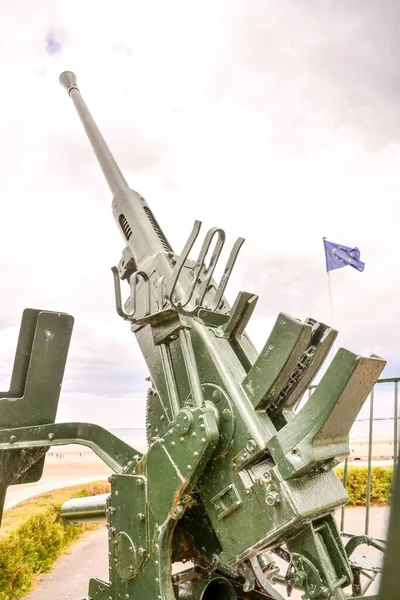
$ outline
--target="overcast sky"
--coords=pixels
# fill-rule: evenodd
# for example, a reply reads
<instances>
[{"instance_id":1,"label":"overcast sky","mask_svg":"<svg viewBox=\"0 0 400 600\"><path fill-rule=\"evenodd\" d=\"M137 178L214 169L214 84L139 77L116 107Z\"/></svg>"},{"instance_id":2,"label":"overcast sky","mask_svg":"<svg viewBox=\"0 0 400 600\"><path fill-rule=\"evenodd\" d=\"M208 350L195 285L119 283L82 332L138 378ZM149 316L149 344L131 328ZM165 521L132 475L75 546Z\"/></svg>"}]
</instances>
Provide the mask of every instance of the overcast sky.
<instances>
[{"instance_id":1,"label":"overcast sky","mask_svg":"<svg viewBox=\"0 0 400 600\"><path fill-rule=\"evenodd\" d=\"M399 3L394 1L216 0L204 1L38 1L16 0L1 7L0 184L0 278L2 289L0 317L0 387L7 390L22 310L25 306L67 312L76 318L57 419L89 421L108 427L143 427L147 370L129 326L115 314L111 266L118 263L123 244L111 214L111 196L69 97L57 81L62 70L74 70L83 96L131 186L147 199L176 252L180 252L195 219L203 221L204 234L210 226L222 226L227 234L226 257L237 236L246 237L227 296L231 303L240 289L257 293L261 297L248 330L258 349L262 347L279 312L331 322L322 238L353 247L357 246L366 265L363 274L349 267L331 273L335 326L340 330L338 345L361 354L377 353L388 360L385 377L400 375L400 240L399 236L400 146Z\"/></svg>"}]
</instances>

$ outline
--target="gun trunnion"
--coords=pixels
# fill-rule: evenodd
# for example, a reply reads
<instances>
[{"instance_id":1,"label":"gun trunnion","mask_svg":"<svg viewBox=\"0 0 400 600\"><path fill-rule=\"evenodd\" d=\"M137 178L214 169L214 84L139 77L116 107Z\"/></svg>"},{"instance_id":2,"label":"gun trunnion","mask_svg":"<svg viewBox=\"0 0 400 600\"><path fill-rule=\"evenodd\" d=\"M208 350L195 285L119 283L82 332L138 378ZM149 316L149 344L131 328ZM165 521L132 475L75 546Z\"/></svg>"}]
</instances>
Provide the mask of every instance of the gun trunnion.
<instances>
[{"instance_id":1,"label":"gun trunnion","mask_svg":"<svg viewBox=\"0 0 400 600\"><path fill-rule=\"evenodd\" d=\"M347 493L332 468L349 455L349 430L386 363L377 356L363 357L341 348L304 406L298 409L302 397L318 373L338 334L334 329L309 317L304 322L281 312L260 354L244 331L259 298L254 293L240 292L231 307L224 295L228 281L244 239L238 238L231 251L219 282L213 276L225 242L225 232L213 227L206 235L196 261L188 258L202 226L197 220L181 254L176 255L146 201L128 185L83 100L74 73L64 72L59 78L73 102L113 196L111 209L125 245L118 267L112 267L117 314L130 324L146 361L151 382L146 401L148 451L143 455L96 424L54 423L73 320L69 315L35 310L24 314L10 391L0 397L0 445L3 498L8 485L40 479L47 447L55 444L78 443L89 445L113 470L110 493L100 497L69 500L61 510L66 521L106 520L108 526L110 582L90 579L88 600L148 599L283 598L275 583L284 583L288 595L295 586L303 590L306 598L343 600L349 588L355 593L353 570L334 518L334 511L348 503ZM192 564L186 571L172 576L172 564L184 561ZM287 562L287 573L281 577L277 564L281 559ZM122 303L121 280L130 293Z\"/></svg>"}]
</instances>

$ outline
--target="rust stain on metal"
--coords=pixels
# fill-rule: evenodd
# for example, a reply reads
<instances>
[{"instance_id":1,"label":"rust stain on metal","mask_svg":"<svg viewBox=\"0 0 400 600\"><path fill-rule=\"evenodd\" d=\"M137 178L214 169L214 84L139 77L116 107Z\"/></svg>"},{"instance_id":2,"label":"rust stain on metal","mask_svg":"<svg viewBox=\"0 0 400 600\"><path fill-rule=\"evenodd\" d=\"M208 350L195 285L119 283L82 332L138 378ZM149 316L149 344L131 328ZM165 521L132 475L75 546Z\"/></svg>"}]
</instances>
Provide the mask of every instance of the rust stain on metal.
<instances>
[{"instance_id":1,"label":"rust stain on metal","mask_svg":"<svg viewBox=\"0 0 400 600\"><path fill-rule=\"evenodd\" d=\"M181 499L181 497L187 484L187 482L185 481L183 481L180 486L177 492L173 502L173 506L175 506L179 504Z\"/></svg>"}]
</instances>

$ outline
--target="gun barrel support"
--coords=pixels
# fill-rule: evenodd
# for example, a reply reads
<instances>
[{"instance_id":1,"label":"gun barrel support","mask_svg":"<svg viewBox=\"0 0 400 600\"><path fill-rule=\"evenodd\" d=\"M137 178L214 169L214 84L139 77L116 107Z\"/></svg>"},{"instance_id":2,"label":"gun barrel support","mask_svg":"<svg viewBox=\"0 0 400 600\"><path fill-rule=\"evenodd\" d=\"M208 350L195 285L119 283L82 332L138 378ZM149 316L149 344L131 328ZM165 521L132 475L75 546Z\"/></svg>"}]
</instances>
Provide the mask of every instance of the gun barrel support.
<instances>
[{"instance_id":1,"label":"gun barrel support","mask_svg":"<svg viewBox=\"0 0 400 600\"><path fill-rule=\"evenodd\" d=\"M62 518L68 523L93 522L106 522L106 503L110 493L87 497L77 498L71 498L62 505L60 513Z\"/></svg>"}]
</instances>

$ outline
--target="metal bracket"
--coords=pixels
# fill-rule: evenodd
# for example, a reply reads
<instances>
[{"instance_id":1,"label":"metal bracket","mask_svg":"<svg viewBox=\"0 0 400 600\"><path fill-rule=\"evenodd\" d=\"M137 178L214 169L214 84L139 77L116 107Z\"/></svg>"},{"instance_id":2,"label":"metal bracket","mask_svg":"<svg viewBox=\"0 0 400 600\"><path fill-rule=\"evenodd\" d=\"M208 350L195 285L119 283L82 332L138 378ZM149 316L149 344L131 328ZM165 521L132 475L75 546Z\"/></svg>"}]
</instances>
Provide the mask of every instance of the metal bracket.
<instances>
[{"instance_id":1,"label":"metal bracket","mask_svg":"<svg viewBox=\"0 0 400 600\"><path fill-rule=\"evenodd\" d=\"M136 290L139 276L142 280L145 288L145 297L144 314L142 314L140 318L149 316L151 311L151 298L150 283L148 275L143 271L137 271L131 275L130 279L131 291L131 295L129 299L130 302L133 306L133 310L129 313L126 312L122 305L122 301L119 271L115 266L111 268L113 274L115 297L116 310L119 316L125 320L135 323L139 319L135 319L137 308L137 292Z\"/></svg>"},{"instance_id":2,"label":"metal bracket","mask_svg":"<svg viewBox=\"0 0 400 600\"><path fill-rule=\"evenodd\" d=\"M260 565L258 556L255 556L250 559L250 563L256 578L258 582L265 592L274 600L285 600L283 596L275 589L264 573Z\"/></svg>"},{"instance_id":3,"label":"metal bracket","mask_svg":"<svg viewBox=\"0 0 400 600\"><path fill-rule=\"evenodd\" d=\"M223 519L234 511L238 509L242 503L242 501L237 490L236 486L234 484L230 484L221 491L211 499L212 504L213 504L216 511L219 519Z\"/></svg>"},{"instance_id":4,"label":"metal bracket","mask_svg":"<svg viewBox=\"0 0 400 600\"><path fill-rule=\"evenodd\" d=\"M53 423L55 419L73 325L73 317L67 314L31 309L26 309L23 313L11 380L10 389L6 392L0 392L0 435L4 435L5 428L41 425L43 423ZM0 521L7 487L11 485L38 481L41 477L44 465L46 447L38 445L34 448L22 451L16 450L12 445L0 451Z\"/></svg>"},{"instance_id":5,"label":"metal bracket","mask_svg":"<svg viewBox=\"0 0 400 600\"><path fill-rule=\"evenodd\" d=\"M196 220L193 227L192 231L176 264L166 290L166 297L173 307L185 314L193 315L196 311L196 307L202 307L206 295L211 289L215 288L215 295L212 301L211 311L216 311L220 308L223 301L223 296L239 252L241 247L244 242L244 238L238 238L233 247L229 257L218 287L212 281L212 277L223 248L225 241L225 232L219 228L211 228L206 235L197 260L192 270L193 274L192 282L189 287L189 291L185 299L181 299L176 302L173 298L182 269L187 263L188 256L197 238L201 228L201 222ZM194 310L188 311L184 310L192 299L196 289L198 293L195 302L196 306ZM213 240L216 235L217 237L208 265L205 265L205 260L210 250Z\"/></svg>"},{"instance_id":6,"label":"metal bracket","mask_svg":"<svg viewBox=\"0 0 400 600\"><path fill-rule=\"evenodd\" d=\"M240 291L237 297L230 312L229 320L226 321L220 328L215 331L215 336L227 339L240 339L255 309L258 299L257 295L247 292Z\"/></svg>"},{"instance_id":7,"label":"metal bracket","mask_svg":"<svg viewBox=\"0 0 400 600\"><path fill-rule=\"evenodd\" d=\"M150 552L147 495L147 480L145 476L131 475L117 475L111 477L111 493L107 499L107 507L109 535L109 551L112 558L110 575L112 579L114 568L118 576L122 581L127 581L135 578L142 567Z\"/></svg>"},{"instance_id":8,"label":"metal bracket","mask_svg":"<svg viewBox=\"0 0 400 600\"><path fill-rule=\"evenodd\" d=\"M88 446L113 470L117 473L129 473L134 470L138 461L142 458L142 454L100 426L86 423L74 422L76 423L56 423L27 427L13 428L0 430L0 451L19 449L30 449L45 448L58 445L77 444Z\"/></svg>"}]
</instances>

